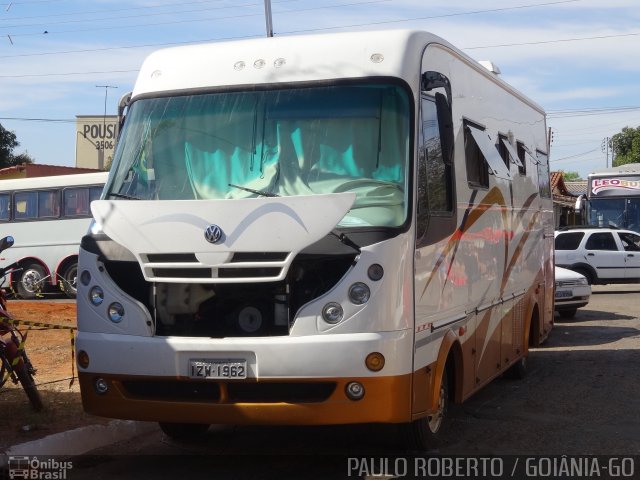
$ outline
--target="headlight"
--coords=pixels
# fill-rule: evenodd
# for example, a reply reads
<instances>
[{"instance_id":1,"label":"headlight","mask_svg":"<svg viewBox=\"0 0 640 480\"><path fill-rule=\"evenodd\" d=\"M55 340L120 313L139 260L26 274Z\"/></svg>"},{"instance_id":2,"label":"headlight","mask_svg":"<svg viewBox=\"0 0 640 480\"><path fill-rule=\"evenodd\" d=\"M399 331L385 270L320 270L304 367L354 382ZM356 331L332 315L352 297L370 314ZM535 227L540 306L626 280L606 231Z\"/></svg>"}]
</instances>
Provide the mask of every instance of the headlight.
<instances>
[{"instance_id":1,"label":"headlight","mask_svg":"<svg viewBox=\"0 0 640 480\"><path fill-rule=\"evenodd\" d=\"M344 313L343 309L341 305L335 302L330 302L323 307L322 312L322 317L327 323L332 324L337 324L343 319Z\"/></svg>"},{"instance_id":2,"label":"headlight","mask_svg":"<svg viewBox=\"0 0 640 480\"><path fill-rule=\"evenodd\" d=\"M588 280L585 278L580 278L577 282L578 285L582 285L584 286L588 285Z\"/></svg>"},{"instance_id":3,"label":"headlight","mask_svg":"<svg viewBox=\"0 0 640 480\"><path fill-rule=\"evenodd\" d=\"M119 303L115 302L110 305L109 304L108 313L109 318L112 322L117 323L121 322L124 315L124 307Z\"/></svg>"},{"instance_id":4,"label":"headlight","mask_svg":"<svg viewBox=\"0 0 640 480\"><path fill-rule=\"evenodd\" d=\"M104 293L101 287L97 286L95 286L90 290L89 295L89 299L91 303L95 306L99 305L103 302L104 298Z\"/></svg>"},{"instance_id":5,"label":"headlight","mask_svg":"<svg viewBox=\"0 0 640 480\"><path fill-rule=\"evenodd\" d=\"M369 300L370 296L370 289L366 284L359 282L352 284L349 290L349 298L351 302L357 305L361 305L365 303Z\"/></svg>"}]
</instances>

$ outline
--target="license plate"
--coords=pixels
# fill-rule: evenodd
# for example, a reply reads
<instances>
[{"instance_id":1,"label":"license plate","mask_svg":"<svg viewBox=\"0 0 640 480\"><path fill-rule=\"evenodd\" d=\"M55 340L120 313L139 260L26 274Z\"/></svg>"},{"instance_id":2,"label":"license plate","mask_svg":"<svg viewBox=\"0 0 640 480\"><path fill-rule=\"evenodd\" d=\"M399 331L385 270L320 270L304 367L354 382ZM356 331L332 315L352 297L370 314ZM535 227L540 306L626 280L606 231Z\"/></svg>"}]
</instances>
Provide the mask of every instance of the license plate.
<instances>
[{"instance_id":1,"label":"license plate","mask_svg":"<svg viewBox=\"0 0 640 480\"><path fill-rule=\"evenodd\" d=\"M559 290L561 291L556 291L555 296L555 298L566 298L571 297L573 296L573 292L570 290Z\"/></svg>"},{"instance_id":2,"label":"license plate","mask_svg":"<svg viewBox=\"0 0 640 480\"><path fill-rule=\"evenodd\" d=\"M199 360L191 359L189 362L190 378L219 379L244 379L247 375L246 359L241 359Z\"/></svg>"}]
</instances>

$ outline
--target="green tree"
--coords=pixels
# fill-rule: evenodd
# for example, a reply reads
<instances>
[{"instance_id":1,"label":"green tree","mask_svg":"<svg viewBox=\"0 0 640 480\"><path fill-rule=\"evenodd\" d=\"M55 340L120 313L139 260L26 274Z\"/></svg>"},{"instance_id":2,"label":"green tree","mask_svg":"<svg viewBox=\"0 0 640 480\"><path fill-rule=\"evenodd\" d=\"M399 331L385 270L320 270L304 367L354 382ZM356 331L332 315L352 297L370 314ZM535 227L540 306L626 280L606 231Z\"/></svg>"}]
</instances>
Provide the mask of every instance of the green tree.
<instances>
[{"instance_id":1,"label":"green tree","mask_svg":"<svg viewBox=\"0 0 640 480\"><path fill-rule=\"evenodd\" d=\"M583 180L578 172L572 171L568 171L570 172L563 172L563 175L564 181L570 181L568 182Z\"/></svg>"},{"instance_id":2,"label":"green tree","mask_svg":"<svg viewBox=\"0 0 640 480\"><path fill-rule=\"evenodd\" d=\"M610 141L610 146L613 150L615 155L613 163L613 166L618 166L630 163L640 163L640 127L636 128L624 127L620 133L613 135Z\"/></svg>"},{"instance_id":3,"label":"green tree","mask_svg":"<svg viewBox=\"0 0 640 480\"><path fill-rule=\"evenodd\" d=\"M33 163L33 159L26 153L14 155L13 150L20 145L14 132L6 130L0 123L0 168L4 168L26 163Z\"/></svg>"}]
</instances>

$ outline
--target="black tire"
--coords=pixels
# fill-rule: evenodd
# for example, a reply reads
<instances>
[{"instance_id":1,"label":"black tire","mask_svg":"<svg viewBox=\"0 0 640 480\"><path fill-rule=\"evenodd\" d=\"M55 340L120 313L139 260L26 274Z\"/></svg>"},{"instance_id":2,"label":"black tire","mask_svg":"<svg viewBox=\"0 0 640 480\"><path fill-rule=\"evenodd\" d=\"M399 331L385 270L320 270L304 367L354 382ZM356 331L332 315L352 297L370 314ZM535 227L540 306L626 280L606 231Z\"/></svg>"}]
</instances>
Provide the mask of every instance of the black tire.
<instances>
[{"instance_id":1,"label":"black tire","mask_svg":"<svg viewBox=\"0 0 640 480\"><path fill-rule=\"evenodd\" d=\"M563 318L567 318L569 319L575 317L575 316L577 312L577 308L573 308L571 309L566 309L558 310L559 315Z\"/></svg>"},{"instance_id":2,"label":"black tire","mask_svg":"<svg viewBox=\"0 0 640 480\"><path fill-rule=\"evenodd\" d=\"M43 403L39 391L38 391L34 380L25 363L22 360L14 370L32 406L35 411L41 411L43 408Z\"/></svg>"},{"instance_id":3,"label":"black tire","mask_svg":"<svg viewBox=\"0 0 640 480\"><path fill-rule=\"evenodd\" d=\"M76 298L77 294L77 276L78 266L77 262L73 262L66 267L62 275L61 285L61 289L67 297L72 299Z\"/></svg>"},{"instance_id":4,"label":"black tire","mask_svg":"<svg viewBox=\"0 0 640 480\"><path fill-rule=\"evenodd\" d=\"M589 285L593 285L596 280L597 280L594 276L594 274L588 270L584 268L577 268L573 271L582 275L586 278Z\"/></svg>"},{"instance_id":5,"label":"black tire","mask_svg":"<svg viewBox=\"0 0 640 480\"><path fill-rule=\"evenodd\" d=\"M182 441L195 439L204 435L208 431L210 424L200 424L196 423L192 424L188 423L179 423L159 422L160 429L168 436L173 439Z\"/></svg>"},{"instance_id":6,"label":"black tire","mask_svg":"<svg viewBox=\"0 0 640 480\"><path fill-rule=\"evenodd\" d=\"M506 373L507 378L518 380L522 379L526 376L527 372L527 365L528 361L526 356L520 358L517 362L512 365L508 369L505 373Z\"/></svg>"},{"instance_id":7,"label":"black tire","mask_svg":"<svg viewBox=\"0 0 640 480\"><path fill-rule=\"evenodd\" d=\"M22 266L22 270L20 272L20 276L17 282L16 287L17 294L24 299L35 299L42 291L44 287L45 277L45 272L42 266L34 263Z\"/></svg>"},{"instance_id":8,"label":"black tire","mask_svg":"<svg viewBox=\"0 0 640 480\"><path fill-rule=\"evenodd\" d=\"M425 417L406 424L401 425L401 432L406 449L410 451L423 452L431 448L437 447L441 440L442 432L446 430L446 427L449 422L449 377L448 366L443 373L440 391L438 410L435 415Z\"/></svg>"}]
</instances>

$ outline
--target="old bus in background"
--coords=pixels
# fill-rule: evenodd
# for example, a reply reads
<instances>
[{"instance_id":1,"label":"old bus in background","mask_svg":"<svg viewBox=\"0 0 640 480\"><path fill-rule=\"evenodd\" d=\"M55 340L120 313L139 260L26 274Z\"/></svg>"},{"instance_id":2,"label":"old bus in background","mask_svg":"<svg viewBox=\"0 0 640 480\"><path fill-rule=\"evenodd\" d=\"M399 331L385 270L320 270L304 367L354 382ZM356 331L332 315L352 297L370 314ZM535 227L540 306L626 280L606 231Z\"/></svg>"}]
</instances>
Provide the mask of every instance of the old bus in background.
<instances>
[{"instance_id":1,"label":"old bus in background","mask_svg":"<svg viewBox=\"0 0 640 480\"><path fill-rule=\"evenodd\" d=\"M586 198L582 195L576 203L576 211L580 213L584 224L602 227L615 227L640 232L640 163L632 163L616 167L597 170L588 175Z\"/></svg>"},{"instance_id":2,"label":"old bus in background","mask_svg":"<svg viewBox=\"0 0 640 480\"><path fill-rule=\"evenodd\" d=\"M158 421L165 432L177 437L204 433L210 424L298 424L399 423L410 445L424 448L442 430L449 402L461 402L502 373L524 374L529 347L545 340L553 323L553 224L544 110L439 37L423 32L398 30L270 38L165 49L152 54L144 63L132 93L104 199L91 203L95 224L80 245L77 348L83 405L87 412L101 416Z\"/></svg>"},{"instance_id":3,"label":"old bus in background","mask_svg":"<svg viewBox=\"0 0 640 480\"><path fill-rule=\"evenodd\" d=\"M52 291L63 292L70 298L75 298L78 254L80 240L86 234L91 221L90 202L99 198L109 172L92 173L0 180L0 227L5 234L13 236L15 240L13 247L1 253L3 265L18 261L21 267L4 279L3 288L11 287L20 298L31 299Z\"/></svg>"}]
</instances>

